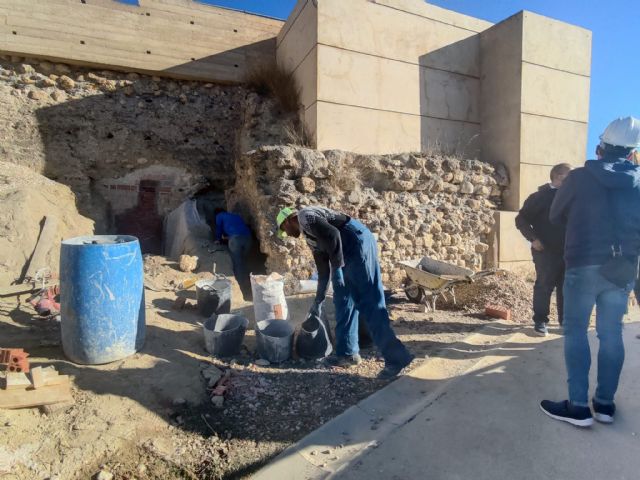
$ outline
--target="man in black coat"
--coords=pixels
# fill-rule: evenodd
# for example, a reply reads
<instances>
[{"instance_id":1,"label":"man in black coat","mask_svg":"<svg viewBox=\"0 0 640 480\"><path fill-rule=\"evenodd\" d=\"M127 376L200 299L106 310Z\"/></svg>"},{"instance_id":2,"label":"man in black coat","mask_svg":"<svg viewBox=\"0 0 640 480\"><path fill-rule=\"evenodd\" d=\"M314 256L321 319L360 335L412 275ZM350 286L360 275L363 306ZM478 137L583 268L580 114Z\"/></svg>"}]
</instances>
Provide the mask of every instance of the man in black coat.
<instances>
[{"instance_id":1,"label":"man in black coat","mask_svg":"<svg viewBox=\"0 0 640 480\"><path fill-rule=\"evenodd\" d=\"M571 170L571 165L563 163L554 166L551 170L550 175L551 182L542 186L534 193L528 197L516 218L516 227L531 244L532 256L536 271L536 279L533 296L534 330L539 335L546 336L549 317L551 296L555 288L558 313L558 321L562 326L563 314L563 300L564 262L563 258L565 230L563 226L553 225L549 219L550 208L558 189Z\"/></svg>"}]
</instances>

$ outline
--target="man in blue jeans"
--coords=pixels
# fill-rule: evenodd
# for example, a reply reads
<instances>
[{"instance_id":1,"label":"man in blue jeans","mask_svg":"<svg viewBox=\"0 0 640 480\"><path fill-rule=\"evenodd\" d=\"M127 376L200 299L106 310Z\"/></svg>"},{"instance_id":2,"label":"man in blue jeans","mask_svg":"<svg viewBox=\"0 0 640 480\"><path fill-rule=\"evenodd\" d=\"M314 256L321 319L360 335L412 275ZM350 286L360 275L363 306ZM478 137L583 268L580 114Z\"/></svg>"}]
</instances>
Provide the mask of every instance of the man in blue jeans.
<instances>
[{"instance_id":1,"label":"man in blue jeans","mask_svg":"<svg viewBox=\"0 0 640 480\"><path fill-rule=\"evenodd\" d=\"M239 215L227 212L223 209L217 207L214 212L215 218L215 239L217 243L227 240L233 268L234 275L238 283L244 299L248 301L252 299L251 286L249 272L247 265L247 257L251 248L252 242L251 231Z\"/></svg>"},{"instance_id":2,"label":"man in blue jeans","mask_svg":"<svg viewBox=\"0 0 640 480\"><path fill-rule=\"evenodd\" d=\"M384 358L385 366L378 377L386 380L397 376L414 358L396 336L391 327L385 300L377 254L376 240L371 232L360 222L342 213L323 207L307 207L299 211L289 208L283 208L277 216L278 232L279 237L289 236L297 238L303 234L312 251L318 272L318 286L315 300L310 313L318 315L325 298L330 277L333 284L334 293L333 297L336 311L336 356L327 359L331 366L346 367L360 363L358 336L359 312L364 317L374 342Z\"/></svg>"},{"instance_id":3,"label":"man in blue jeans","mask_svg":"<svg viewBox=\"0 0 640 480\"><path fill-rule=\"evenodd\" d=\"M640 168L625 159L640 145L640 120L629 117L618 119L610 124L600 138L601 142L597 149L598 160L587 161L584 167L573 170L557 193L551 207L550 218L552 222L566 224L564 302L564 330L565 360L568 376L569 399L561 402L542 401L540 405L543 412L553 418L581 427L593 425L593 416L589 406L589 390L588 379L591 357L587 334L592 310L596 305L596 330L599 341L597 387L591 403L596 421L612 423L615 412L614 398L624 360L624 347L622 337L622 323L630 293L634 285L640 249ZM611 269L613 252L617 255L616 268Z\"/></svg>"}]
</instances>

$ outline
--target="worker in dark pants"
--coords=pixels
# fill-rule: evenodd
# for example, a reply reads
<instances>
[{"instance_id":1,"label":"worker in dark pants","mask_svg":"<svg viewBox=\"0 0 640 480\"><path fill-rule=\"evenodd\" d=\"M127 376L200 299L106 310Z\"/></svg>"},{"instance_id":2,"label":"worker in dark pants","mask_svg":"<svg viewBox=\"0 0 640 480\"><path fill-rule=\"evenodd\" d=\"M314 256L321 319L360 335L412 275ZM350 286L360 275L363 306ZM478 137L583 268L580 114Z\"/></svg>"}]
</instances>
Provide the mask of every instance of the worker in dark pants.
<instances>
[{"instance_id":1,"label":"worker in dark pants","mask_svg":"<svg viewBox=\"0 0 640 480\"><path fill-rule=\"evenodd\" d=\"M360 363L358 329L360 312L365 319L374 343L385 360L385 366L377 378L389 379L398 375L414 358L396 336L391 327L385 300L375 238L371 232L360 222L342 213L324 207L307 207L298 211L288 208L282 209L277 217L279 237L288 236L297 238L302 233L312 250L318 273L318 286L315 300L310 313L317 314L325 300L329 279L333 282L336 317L336 355L327 359L327 363L333 366L346 367Z\"/></svg>"},{"instance_id":2,"label":"worker in dark pants","mask_svg":"<svg viewBox=\"0 0 640 480\"><path fill-rule=\"evenodd\" d=\"M250 278L250 273L247 264L247 260L252 244L251 231L240 216L226 211L220 208L216 208L214 212L215 218L215 239L218 244L224 240L228 242L229 253L230 253L234 275L238 283L243 296L246 301L250 301L252 297Z\"/></svg>"},{"instance_id":3,"label":"worker in dark pants","mask_svg":"<svg viewBox=\"0 0 640 480\"><path fill-rule=\"evenodd\" d=\"M565 231L563 226L550 224L549 216L550 208L558 189L571 170L570 164L563 163L556 165L551 169L550 178L551 182L539 187L538 191L529 196L524 203L516 218L516 227L531 244L532 255L536 273L533 297L534 329L537 335L546 336L548 332L547 327L549 319L551 296L555 288L559 324L562 325L563 317L563 287L565 266L563 256Z\"/></svg>"}]
</instances>

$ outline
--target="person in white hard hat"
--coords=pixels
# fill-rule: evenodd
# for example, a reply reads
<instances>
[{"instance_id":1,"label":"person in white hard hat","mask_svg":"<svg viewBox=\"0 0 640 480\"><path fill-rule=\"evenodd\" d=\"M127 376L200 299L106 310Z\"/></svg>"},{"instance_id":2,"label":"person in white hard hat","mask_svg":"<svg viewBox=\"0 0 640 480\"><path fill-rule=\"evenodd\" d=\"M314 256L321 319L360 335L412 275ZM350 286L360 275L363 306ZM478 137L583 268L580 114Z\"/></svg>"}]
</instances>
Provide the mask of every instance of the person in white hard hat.
<instances>
[{"instance_id":1,"label":"person in white hard hat","mask_svg":"<svg viewBox=\"0 0 640 480\"><path fill-rule=\"evenodd\" d=\"M568 376L568 400L557 402L545 400L540 403L541 410L551 417L581 427L589 427L596 420L603 423L613 423L615 409L614 398L624 360L624 348L622 338L622 322L630 292L635 282L640 251L640 168L626 159L640 144L640 120L631 117L614 120L601 136L597 160L588 160L583 167L574 169L565 180L555 197L550 210L550 221L567 226L564 255L566 266L564 289L564 334L565 360ZM593 415L589 407L589 386L588 381L591 358L587 332L594 304L596 308L596 326L599 342L597 387L592 399Z\"/></svg>"}]
</instances>

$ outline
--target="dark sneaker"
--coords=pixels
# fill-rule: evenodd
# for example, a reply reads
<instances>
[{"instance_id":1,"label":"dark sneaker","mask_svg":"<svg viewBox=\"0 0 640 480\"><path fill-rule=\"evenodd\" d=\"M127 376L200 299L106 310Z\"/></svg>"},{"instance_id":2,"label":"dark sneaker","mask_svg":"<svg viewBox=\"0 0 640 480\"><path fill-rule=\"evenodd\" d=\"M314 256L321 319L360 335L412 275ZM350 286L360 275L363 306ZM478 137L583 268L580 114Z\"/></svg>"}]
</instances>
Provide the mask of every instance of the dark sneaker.
<instances>
[{"instance_id":1,"label":"dark sneaker","mask_svg":"<svg viewBox=\"0 0 640 480\"><path fill-rule=\"evenodd\" d=\"M334 367L346 368L360 364L363 360L359 354L355 354L353 355L340 356L336 355L331 355L325 359L325 363L329 366Z\"/></svg>"},{"instance_id":2,"label":"dark sneaker","mask_svg":"<svg viewBox=\"0 0 640 480\"><path fill-rule=\"evenodd\" d=\"M540 336L547 336L548 332L548 330L546 324L542 323L540 324L536 324L534 327L534 333Z\"/></svg>"},{"instance_id":3,"label":"dark sneaker","mask_svg":"<svg viewBox=\"0 0 640 480\"><path fill-rule=\"evenodd\" d=\"M602 404L593 399L592 402L595 420L601 423L611 424L614 420L614 416L616 408L614 404Z\"/></svg>"},{"instance_id":4,"label":"dark sneaker","mask_svg":"<svg viewBox=\"0 0 640 480\"><path fill-rule=\"evenodd\" d=\"M410 364L416 356L411 355L407 362L403 365L386 365L383 369L377 376L378 379L385 380L394 378L400 374L403 369L410 365Z\"/></svg>"},{"instance_id":5,"label":"dark sneaker","mask_svg":"<svg viewBox=\"0 0 640 480\"><path fill-rule=\"evenodd\" d=\"M588 407L575 406L571 405L569 401L553 402L548 400L544 400L540 403L540 407L543 412L554 419L566 422L579 427L590 427L593 423L593 419L591 411Z\"/></svg>"}]
</instances>

